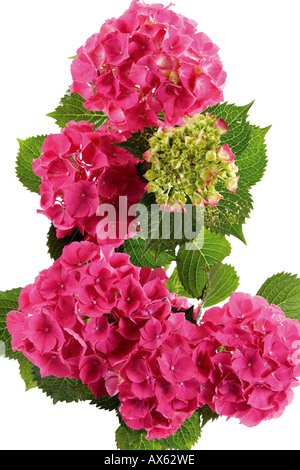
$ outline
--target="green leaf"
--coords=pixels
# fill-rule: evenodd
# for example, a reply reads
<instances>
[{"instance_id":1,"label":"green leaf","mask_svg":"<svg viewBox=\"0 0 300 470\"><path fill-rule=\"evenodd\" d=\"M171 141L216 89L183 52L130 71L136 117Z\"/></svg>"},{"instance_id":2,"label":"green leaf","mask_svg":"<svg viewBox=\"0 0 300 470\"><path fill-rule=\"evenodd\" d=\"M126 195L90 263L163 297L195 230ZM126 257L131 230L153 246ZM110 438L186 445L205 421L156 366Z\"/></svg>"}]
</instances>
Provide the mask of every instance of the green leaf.
<instances>
[{"instance_id":1,"label":"green leaf","mask_svg":"<svg viewBox=\"0 0 300 470\"><path fill-rule=\"evenodd\" d=\"M168 287L169 292L174 293L176 293L178 297L191 297L191 295L186 291L185 290L181 283L179 279L177 266L173 272L170 278L169 282L166 283L167 289Z\"/></svg>"},{"instance_id":2,"label":"green leaf","mask_svg":"<svg viewBox=\"0 0 300 470\"><path fill-rule=\"evenodd\" d=\"M213 107L209 107L203 114L208 112L224 120L228 126L228 132L222 136L222 145L227 143L235 155L241 154L247 146L251 136L251 130L250 123L247 121L248 117L248 113L254 102L254 101L249 104L244 106L238 106L234 104L228 104L228 102L223 103L219 103Z\"/></svg>"},{"instance_id":3,"label":"green leaf","mask_svg":"<svg viewBox=\"0 0 300 470\"><path fill-rule=\"evenodd\" d=\"M204 233L204 237L197 237L191 244L192 249L187 250L185 246L182 246L179 250L177 257L177 266L179 279L185 290L191 294L193 298L202 298L205 287L208 281L208 276L209 272L216 262L220 262L231 253L231 248L230 243L222 235L211 232L205 228Z\"/></svg>"},{"instance_id":4,"label":"green leaf","mask_svg":"<svg viewBox=\"0 0 300 470\"><path fill-rule=\"evenodd\" d=\"M95 129L99 128L100 126L104 124L108 121L108 117L101 111L97 111L97 112L86 109L83 105L85 101L79 94L75 93L70 93L69 90L61 100L59 105L54 111L46 115L54 119L55 119L56 123L60 128L64 128L69 121L73 121L78 122L83 120L93 124Z\"/></svg>"},{"instance_id":5,"label":"green leaf","mask_svg":"<svg viewBox=\"0 0 300 470\"><path fill-rule=\"evenodd\" d=\"M145 252L145 247L146 241L141 238L132 238L125 241L122 246L123 252L129 254L131 263L139 267L149 267L153 269L160 267L168 266L172 262L177 258L175 256L169 253L161 253L157 258L154 251L150 250Z\"/></svg>"},{"instance_id":6,"label":"green leaf","mask_svg":"<svg viewBox=\"0 0 300 470\"><path fill-rule=\"evenodd\" d=\"M158 114L158 118L162 121L164 122L165 120L164 112L162 111Z\"/></svg>"},{"instance_id":7,"label":"green leaf","mask_svg":"<svg viewBox=\"0 0 300 470\"><path fill-rule=\"evenodd\" d=\"M224 235L232 235L239 239L246 244L242 227L253 208L252 198L249 189L263 178L267 163L265 137L270 127L262 129L256 126L252 125L248 122L248 113L253 103L241 107L234 104L220 103L207 111L225 120L228 126L228 132L222 136L221 140L222 144L228 144L235 155L235 162L239 169L238 174L240 177L236 194L233 194L225 188L223 184L219 183L215 189L224 197L214 208L207 206L205 209L205 226L216 233L220 233Z\"/></svg>"},{"instance_id":8,"label":"green leaf","mask_svg":"<svg viewBox=\"0 0 300 470\"><path fill-rule=\"evenodd\" d=\"M6 322L7 318L7 314L11 311L19 309L19 298L22 288L17 288L4 292L0 292L0 338L1 352L6 358L11 359L18 360L19 364L20 375L23 379L25 383L26 391L36 386L31 373L32 363L24 356L22 352L18 351L13 351L11 345L11 336L8 332Z\"/></svg>"},{"instance_id":9,"label":"green leaf","mask_svg":"<svg viewBox=\"0 0 300 470\"><path fill-rule=\"evenodd\" d=\"M156 439L150 440L145 439L146 435L146 431L142 430L134 430L130 428L123 422L116 431L115 436L117 448L120 450L161 450L162 448L159 443Z\"/></svg>"},{"instance_id":10,"label":"green leaf","mask_svg":"<svg viewBox=\"0 0 300 470\"><path fill-rule=\"evenodd\" d=\"M165 439L161 439L160 442L162 441L164 446L164 450L170 449L179 450L191 450L192 448L198 441L201 436L200 419L198 411L195 411L191 417L185 421L178 431L169 437Z\"/></svg>"},{"instance_id":11,"label":"green leaf","mask_svg":"<svg viewBox=\"0 0 300 470\"><path fill-rule=\"evenodd\" d=\"M194 306L190 306L184 313L185 313L185 317L187 321L196 325L197 323L197 319L194 318Z\"/></svg>"},{"instance_id":12,"label":"green leaf","mask_svg":"<svg viewBox=\"0 0 300 470\"><path fill-rule=\"evenodd\" d=\"M140 203L146 210L138 219L140 223L141 230L140 234L146 241L144 248L144 254L149 250L154 252L157 258L162 253L168 253L174 256L176 248L192 241L200 233L203 226L202 208L198 208L188 203L185 207L187 212L178 212L172 213L162 210L156 202L154 193L144 193Z\"/></svg>"},{"instance_id":13,"label":"green leaf","mask_svg":"<svg viewBox=\"0 0 300 470\"><path fill-rule=\"evenodd\" d=\"M201 435L200 418L198 411L196 411L191 417L184 422L177 432L165 439L159 439L146 440L146 430L141 430L137 431L130 428L122 421L116 432L116 442L118 449L123 450L191 450L193 446L197 443Z\"/></svg>"},{"instance_id":14,"label":"green leaf","mask_svg":"<svg viewBox=\"0 0 300 470\"><path fill-rule=\"evenodd\" d=\"M117 410L118 410L119 406L120 406L120 402L117 395L116 395L112 397L108 396L102 396L98 399L97 400L94 396L90 404L92 405L96 405L97 408L110 411Z\"/></svg>"},{"instance_id":15,"label":"green leaf","mask_svg":"<svg viewBox=\"0 0 300 470\"><path fill-rule=\"evenodd\" d=\"M34 174L32 167L32 161L40 157L42 152L42 146L44 141L47 136L43 135L41 136L31 137L25 140L18 139L19 145L19 152L17 158L16 172L17 176L20 181L26 188L32 192L39 193L39 188L41 184L41 179Z\"/></svg>"},{"instance_id":16,"label":"green leaf","mask_svg":"<svg viewBox=\"0 0 300 470\"><path fill-rule=\"evenodd\" d=\"M150 127L144 127L144 131L142 132L139 130L131 135L131 136L127 141L113 144L124 149L131 153L133 155L143 161L143 156L146 151L150 149L149 140L157 130L158 128L154 126Z\"/></svg>"},{"instance_id":17,"label":"green leaf","mask_svg":"<svg viewBox=\"0 0 300 470\"><path fill-rule=\"evenodd\" d=\"M19 368L20 374L25 383L25 390L27 391L38 386L36 382L33 378L32 371L33 364L24 356L19 358Z\"/></svg>"},{"instance_id":18,"label":"green leaf","mask_svg":"<svg viewBox=\"0 0 300 470\"><path fill-rule=\"evenodd\" d=\"M75 241L83 241L84 237L79 230L80 229L75 229L72 234L60 239L56 238L56 228L51 224L47 237L47 241L48 251L52 259L57 260L62 255L63 249L65 246L70 244Z\"/></svg>"},{"instance_id":19,"label":"green leaf","mask_svg":"<svg viewBox=\"0 0 300 470\"><path fill-rule=\"evenodd\" d=\"M205 211L205 227L209 229L213 232L219 233L223 235L232 235L239 239L245 243L245 238L244 238L241 226L245 223L246 219L250 217L250 213L253 208L253 204L252 197L247 187L240 180L235 194L232 193L225 188L219 188L217 185L217 190L222 193L223 197L217 205L213 208L209 206L206 206Z\"/></svg>"},{"instance_id":20,"label":"green leaf","mask_svg":"<svg viewBox=\"0 0 300 470\"><path fill-rule=\"evenodd\" d=\"M238 288L239 282L239 278L235 270L232 266L226 264L220 263L216 263L211 269L208 275L208 282L205 289L205 293L203 299L204 300L203 307L207 308L215 305L225 300Z\"/></svg>"},{"instance_id":21,"label":"green leaf","mask_svg":"<svg viewBox=\"0 0 300 470\"><path fill-rule=\"evenodd\" d=\"M280 307L287 317L300 321L300 279L295 275L283 272L272 276L273 277L268 278L259 290L257 294L267 300L269 304L273 304Z\"/></svg>"},{"instance_id":22,"label":"green leaf","mask_svg":"<svg viewBox=\"0 0 300 470\"><path fill-rule=\"evenodd\" d=\"M60 378L52 376L42 377L39 369L34 365L32 369L33 378L36 382L38 388L42 390L47 396L52 398L54 404L61 402L67 402L67 403L91 400L93 399L93 395L86 385L85 385L79 380L72 379L66 378Z\"/></svg>"},{"instance_id":23,"label":"green leaf","mask_svg":"<svg viewBox=\"0 0 300 470\"><path fill-rule=\"evenodd\" d=\"M249 188L259 182L262 178L266 169L267 163L265 137L270 127L262 129L255 126L251 126L251 137L247 146L241 154L236 155L235 162L239 168L240 181Z\"/></svg>"},{"instance_id":24,"label":"green leaf","mask_svg":"<svg viewBox=\"0 0 300 470\"><path fill-rule=\"evenodd\" d=\"M205 405L199 409L200 418L201 428L202 428L210 421L214 422L216 420L219 418L219 415L210 409L208 405Z\"/></svg>"},{"instance_id":25,"label":"green leaf","mask_svg":"<svg viewBox=\"0 0 300 470\"><path fill-rule=\"evenodd\" d=\"M12 359L20 359L23 355L18 352L14 352L11 347L11 336L8 331L6 321L8 312L15 310L18 310L19 304L19 299L21 288L17 288L4 292L0 292L0 341L4 343L4 349L5 357Z\"/></svg>"}]
</instances>

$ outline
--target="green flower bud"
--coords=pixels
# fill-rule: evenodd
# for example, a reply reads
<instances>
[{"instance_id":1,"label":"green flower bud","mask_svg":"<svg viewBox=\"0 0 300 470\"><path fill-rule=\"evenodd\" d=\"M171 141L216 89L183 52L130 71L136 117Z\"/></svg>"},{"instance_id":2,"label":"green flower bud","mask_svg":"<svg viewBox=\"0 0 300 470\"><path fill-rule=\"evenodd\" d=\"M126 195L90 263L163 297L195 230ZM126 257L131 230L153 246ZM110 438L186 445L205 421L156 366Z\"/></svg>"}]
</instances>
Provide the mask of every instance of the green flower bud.
<instances>
[{"instance_id":1,"label":"green flower bud","mask_svg":"<svg viewBox=\"0 0 300 470\"><path fill-rule=\"evenodd\" d=\"M158 177L158 173L156 171L150 170L145 174L145 177L148 181L152 181Z\"/></svg>"},{"instance_id":2,"label":"green flower bud","mask_svg":"<svg viewBox=\"0 0 300 470\"><path fill-rule=\"evenodd\" d=\"M150 182L147 186L147 191L150 192L154 193L158 192L160 188L159 187L156 183L152 182Z\"/></svg>"},{"instance_id":3,"label":"green flower bud","mask_svg":"<svg viewBox=\"0 0 300 470\"><path fill-rule=\"evenodd\" d=\"M226 187L234 193L236 189L238 180L237 174L238 168L234 163L232 153L227 144L222 146L221 138L227 131L227 124L211 114L207 113L185 118L185 125L175 128L168 126L157 131L149 141L150 145L150 150L144 154L151 167L144 177L149 181L147 191L155 193L158 204L178 211L186 203L188 196L194 205L205 205L209 204L214 207L219 201L221 197L215 187L219 179L223 180ZM225 159L224 155L229 157Z\"/></svg>"},{"instance_id":4,"label":"green flower bud","mask_svg":"<svg viewBox=\"0 0 300 470\"><path fill-rule=\"evenodd\" d=\"M208 151L205 156L205 159L210 162L215 162L217 158L216 150L210 150L212 151Z\"/></svg>"},{"instance_id":5,"label":"green flower bud","mask_svg":"<svg viewBox=\"0 0 300 470\"><path fill-rule=\"evenodd\" d=\"M166 204L167 204L169 199L167 194L164 194L159 196L156 198L157 205L158 204L162 206Z\"/></svg>"}]
</instances>

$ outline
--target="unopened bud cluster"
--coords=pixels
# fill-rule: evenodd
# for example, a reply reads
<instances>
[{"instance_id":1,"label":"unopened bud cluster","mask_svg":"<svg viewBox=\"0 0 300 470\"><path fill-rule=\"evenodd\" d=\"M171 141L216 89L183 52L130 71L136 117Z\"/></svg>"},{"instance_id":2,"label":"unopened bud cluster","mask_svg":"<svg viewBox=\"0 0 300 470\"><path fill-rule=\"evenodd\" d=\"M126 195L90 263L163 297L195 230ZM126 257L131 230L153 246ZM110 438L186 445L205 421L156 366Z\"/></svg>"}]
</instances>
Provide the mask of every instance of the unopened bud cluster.
<instances>
[{"instance_id":1,"label":"unopened bud cluster","mask_svg":"<svg viewBox=\"0 0 300 470\"><path fill-rule=\"evenodd\" d=\"M150 139L150 149L144 154L144 158L151 164L151 169L144 175L148 181L147 191L155 193L157 203L166 209L171 211L182 210L189 197L193 205L210 205L214 207L222 197L216 189L217 181L223 181L227 189L235 194L239 177L237 176L238 168L234 162L235 156L227 144L221 146L221 136L228 132L228 125L222 120L208 113L197 115L193 117L185 117L185 126L160 128Z\"/></svg>"}]
</instances>

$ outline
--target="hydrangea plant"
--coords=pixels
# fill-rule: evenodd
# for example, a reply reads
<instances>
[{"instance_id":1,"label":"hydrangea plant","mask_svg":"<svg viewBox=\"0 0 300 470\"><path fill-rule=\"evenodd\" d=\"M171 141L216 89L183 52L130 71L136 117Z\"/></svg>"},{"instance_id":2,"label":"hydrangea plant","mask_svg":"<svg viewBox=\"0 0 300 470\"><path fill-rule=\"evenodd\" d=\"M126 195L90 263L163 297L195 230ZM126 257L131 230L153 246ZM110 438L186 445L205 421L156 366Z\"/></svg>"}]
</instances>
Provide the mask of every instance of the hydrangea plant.
<instances>
[{"instance_id":1,"label":"hydrangea plant","mask_svg":"<svg viewBox=\"0 0 300 470\"><path fill-rule=\"evenodd\" d=\"M262 179L267 165L265 138L268 129L249 124L248 113L251 105L239 106L222 101L226 76L216 47L205 33L197 32L197 23L162 5L133 1L121 17L109 20L79 48L71 66L73 82L57 108L51 114L60 129L56 134L19 140L20 148L17 160L17 176L26 188L40 195L40 212L51 220L46 244L54 265L43 271L27 286L0 293L0 340L5 344L5 357L17 360L27 389L37 387L57 402L87 401L96 407L117 413L121 424L116 431L116 445L120 450L190 449L196 444L206 423L222 416L239 419L242 424L250 427L281 415L291 400L300 375L300 281L294 274L280 273L270 278L252 295L238 291L239 278L233 266L222 262L232 252L228 236L232 235L244 242L243 225L252 211L251 188ZM195 210L188 222L198 227L191 240L180 236L175 226L164 236L165 220L173 222L187 213L187 204L200 210L202 217L199 228ZM153 237L147 238L141 228L141 220L152 219L152 206L159 210ZM145 209L142 219L136 216L142 205Z\"/></svg>"}]
</instances>

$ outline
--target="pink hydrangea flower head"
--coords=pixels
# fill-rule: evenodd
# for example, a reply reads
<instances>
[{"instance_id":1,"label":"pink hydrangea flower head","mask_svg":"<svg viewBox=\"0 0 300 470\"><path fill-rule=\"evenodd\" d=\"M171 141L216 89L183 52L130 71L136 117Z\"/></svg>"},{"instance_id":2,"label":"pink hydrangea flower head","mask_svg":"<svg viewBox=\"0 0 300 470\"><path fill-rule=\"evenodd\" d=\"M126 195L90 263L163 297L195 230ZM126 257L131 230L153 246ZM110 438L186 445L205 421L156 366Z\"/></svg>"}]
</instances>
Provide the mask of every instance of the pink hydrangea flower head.
<instances>
[{"instance_id":1,"label":"pink hydrangea flower head","mask_svg":"<svg viewBox=\"0 0 300 470\"><path fill-rule=\"evenodd\" d=\"M202 325L207 331L206 343L211 343L210 358L213 364L213 369L205 383L200 386L199 404L207 403L215 412L225 416L239 418L240 422L247 426L257 426L262 420L267 420L280 416L291 401L293 396L292 388L299 384L297 379L300 375L299 358L295 359L300 336L300 327L298 321L286 317L277 305L269 305L264 298L241 293L233 293L229 301L221 308L215 307L206 311L202 319Z\"/></svg>"},{"instance_id":2,"label":"pink hydrangea flower head","mask_svg":"<svg viewBox=\"0 0 300 470\"><path fill-rule=\"evenodd\" d=\"M12 349L20 351L34 364L40 368L42 376L66 377L83 381L95 396L120 394L121 400L120 412L127 424L136 429L146 427L148 436L167 436L176 431L184 421L197 407L197 396L199 392L199 384L196 378L197 367L195 363L193 351L199 338L198 327L186 321L184 312L177 311L181 308L189 308L188 300L169 293L165 285L169 278L162 269L139 268L131 264L128 254L116 253L113 246L100 246L84 240L64 247L62 255L51 267L41 272L32 284L22 290L19 302L20 311L11 311L7 317L7 326L12 338ZM169 401L160 399L165 389Z\"/></svg>"},{"instance_id":3,"label":"pink hydrangea flower head","mask_svg":"<svg viewBox=\"0 0 300 470\"><path fill-rule=\"evenodd\" d=\"M183 116L198 113L223 100L223 89L226 78L218 53L218 47L203 33L197 32L196 22L172 11L169 6L134 1L121 17L107 20L98 32L89 38L84 46L79 48L71 67L73 81L70 91L79 93L85 100L85 108L93 110L103 110L110 119L112 127L133 132L144 127L159 124L159 113L163 110L166 123L174 125L182 124Z\"/></svg>"},{"instance_id":4,"label":"pink hydrangea flower head","mask_svg":"<svg viewBox=\"0 0 300 470\"><path fill-rule=\"evenodd\" d=\"M43 154L33 162L33 171L41 178L40 195L41 212L45 214L52 222L55 227L58 238L63 238L77 228L84 235L102 245L107 243L119 246L124 239L133 235L130 223L132 218L125 221L122 226L115 227L112 234L105 229L107 222L105 208L108 203L113 208L116 221L121 210L119 201L122 197L126 199L126 212L131 204L138 203L145 189L145 184L138 175L136 166L139 161L126 151L113 144L126 140L126 136L105 126L95 132L92 124L83 121L78 123L69 122L59 135L49 135L45 140L42 148Z\"/></svg>"}]
</instances>

